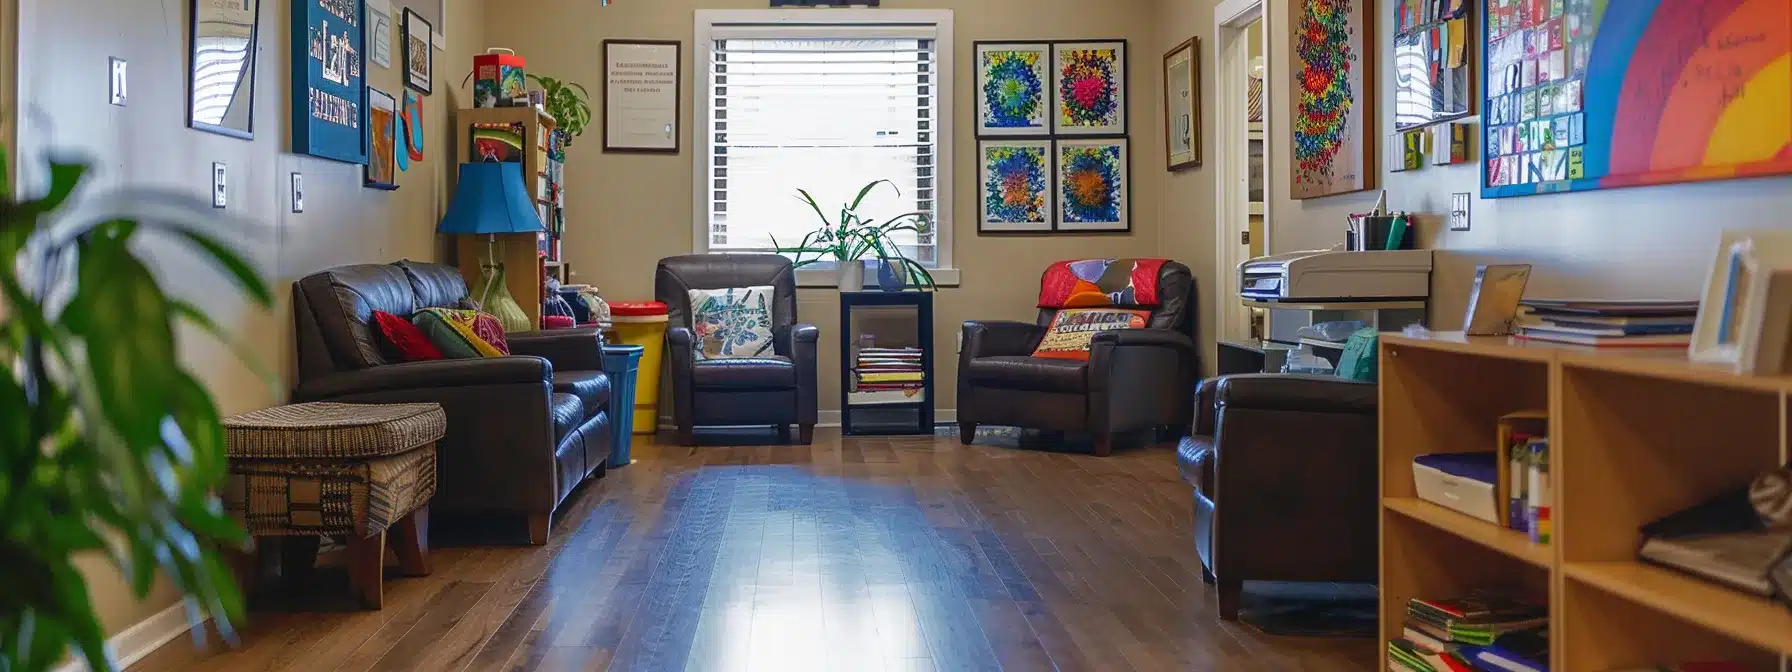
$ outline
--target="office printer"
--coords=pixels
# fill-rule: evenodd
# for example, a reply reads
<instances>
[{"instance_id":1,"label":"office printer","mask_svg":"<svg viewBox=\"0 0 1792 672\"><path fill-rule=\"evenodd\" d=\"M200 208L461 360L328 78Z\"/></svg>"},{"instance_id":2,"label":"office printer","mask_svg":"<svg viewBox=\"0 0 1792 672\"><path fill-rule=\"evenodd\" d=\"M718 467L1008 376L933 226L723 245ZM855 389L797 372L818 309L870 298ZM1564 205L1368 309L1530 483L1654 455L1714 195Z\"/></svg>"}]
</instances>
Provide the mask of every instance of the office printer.
<instances>
[{"instance_id":1,"label":"office printer","mask_svg":"<svg viewBox=\"0 0 1792 672\"><path fill-rule=\"evenodd\" d=\"M1244 262L1238 268L1240 295L1242 299L1276 302L1388 299L1423 299L1429 296L1433 253L1429 250L1389 250L1385 251L1307 251L1261 257Z\"/></svg>"}]
</instances>

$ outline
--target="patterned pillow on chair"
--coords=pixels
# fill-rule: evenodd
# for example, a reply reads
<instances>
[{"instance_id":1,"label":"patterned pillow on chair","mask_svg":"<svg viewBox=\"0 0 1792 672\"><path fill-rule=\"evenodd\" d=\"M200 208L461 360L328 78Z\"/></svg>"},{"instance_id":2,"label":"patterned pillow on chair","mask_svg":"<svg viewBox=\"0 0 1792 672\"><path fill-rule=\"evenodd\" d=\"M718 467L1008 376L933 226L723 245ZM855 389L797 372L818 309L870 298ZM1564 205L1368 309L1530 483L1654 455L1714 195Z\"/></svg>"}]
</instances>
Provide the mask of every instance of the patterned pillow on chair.
<instances>
[{"instance_id":1,"label":"patterned pillow on chair","mask_svg":"<svg viewBox=\"0 0 1792 672\"><path fill-rule=\"evenodd\" d=\"M771 286L689 291L695 341L694 356L697 360L750 358L767 356L773 353L772 308L774 290Z\"/></svg>"},{"instance_id":2,"label":"patterned pillow on chair","mask_svg":"<svg viewBox=\"0 0 1792 672\"><path fill-rule=\"evenodd\" d=\"M412 315L412 323L449 359L491 357L503 356L509 354L481 336L479 332L483 330L489 336L497 321L488 315L489 324L482 328L478 325L483 314L475 311L438 308L425 308ZM502 329L496 328L501 338Z\"/></svg>"}]
</instances>

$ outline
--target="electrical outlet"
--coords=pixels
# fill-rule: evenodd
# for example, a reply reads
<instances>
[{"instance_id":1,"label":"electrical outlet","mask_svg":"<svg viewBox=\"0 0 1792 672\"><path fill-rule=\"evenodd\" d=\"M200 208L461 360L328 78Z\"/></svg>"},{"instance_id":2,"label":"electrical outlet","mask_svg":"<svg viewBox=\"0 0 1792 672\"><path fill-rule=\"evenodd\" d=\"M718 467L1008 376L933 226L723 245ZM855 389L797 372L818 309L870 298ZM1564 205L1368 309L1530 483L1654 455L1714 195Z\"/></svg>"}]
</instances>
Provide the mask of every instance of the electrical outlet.
<instances>
[{"instance_id":1,"label":"electrical outlet","mask_svg":"<svg viewBox=\"0 0 1792 672\"><path fill-rule=\"evenodd\" d=\"M221 209L227 207L227 172L226 165L221 162L213 162L212 167L212 207Z\"/></svg>"},{"instance_id":2,"label":"electrical outlet","mask_svg":"<svg viewBox=\"0 0 1792 672\"><path fill-rule=\"evenodd\" d=\"M128 91L127 61L116 57L110 57L109 82L110 104L117 106L123 106L127 105Z\"/></svg>"},{"instance_id":3,"label":"electrical outlet","mask_svg":"<svg viewBox=\"0 0 1792 672\"><path fill-rule=\"evenodd\" d=\"M304 209L303 179L301 173L295 172L291 174L291 213L302 213Z\"/></svg>"}]
</instances>

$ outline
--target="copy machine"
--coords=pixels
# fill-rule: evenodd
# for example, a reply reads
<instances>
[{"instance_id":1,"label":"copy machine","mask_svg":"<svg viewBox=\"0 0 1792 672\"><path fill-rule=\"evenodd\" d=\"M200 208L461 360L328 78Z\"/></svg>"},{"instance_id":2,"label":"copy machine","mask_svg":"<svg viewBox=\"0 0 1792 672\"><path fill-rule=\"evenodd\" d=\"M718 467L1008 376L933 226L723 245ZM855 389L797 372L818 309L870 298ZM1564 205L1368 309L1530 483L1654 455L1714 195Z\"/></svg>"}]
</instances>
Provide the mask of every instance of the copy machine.
<instances>
[{"instance_id":1,"label":"copy machine","mask_svg":"<svg viewBox=\"0 0 1792 672\"><path fill-rule=\"evenodd\" d=\"M1360 320L1383 331L1395 331L1425 320L1432 267L1431 250L1329 251L1320 250L1266 256L1244 262L1238 269L1241 300L1253 307L1267 310L1265 334L1270 342L1299 345L1298 329L1315 323L1345 320Z\"/></svg>"}]
</instances>

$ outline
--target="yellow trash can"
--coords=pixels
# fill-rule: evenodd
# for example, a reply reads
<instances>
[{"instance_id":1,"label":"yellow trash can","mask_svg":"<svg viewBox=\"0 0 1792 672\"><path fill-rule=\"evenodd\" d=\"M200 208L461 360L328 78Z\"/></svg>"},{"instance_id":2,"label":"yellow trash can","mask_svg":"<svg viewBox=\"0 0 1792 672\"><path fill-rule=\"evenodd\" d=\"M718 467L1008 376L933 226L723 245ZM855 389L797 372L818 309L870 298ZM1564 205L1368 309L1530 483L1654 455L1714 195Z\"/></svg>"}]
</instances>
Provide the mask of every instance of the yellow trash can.
<instances>
[{"instance_id":1,"label":"yellow trash can","mask_svg":"<svg viewBox=\"0 0 1792 672\"><path fill-rule=\"evenodd\" d=\"M644 350L640 360L636 380L633 434L655 434L659 424L658 408L665 335L669 321L669 308L662 302L651 301L647 302L611 302L614 343L643 346Z\"/></svg>"}]
</instances>

